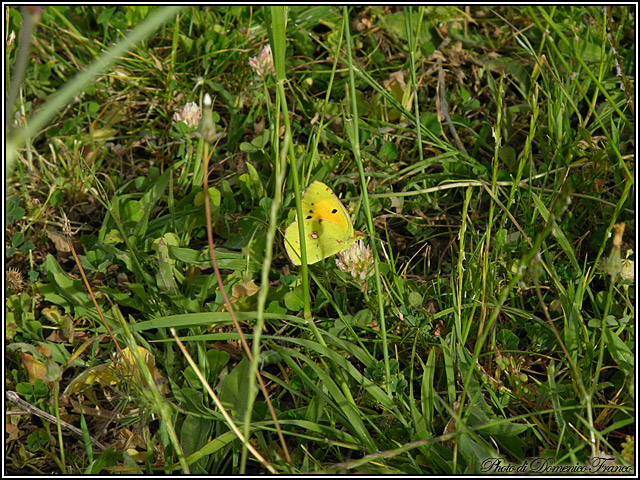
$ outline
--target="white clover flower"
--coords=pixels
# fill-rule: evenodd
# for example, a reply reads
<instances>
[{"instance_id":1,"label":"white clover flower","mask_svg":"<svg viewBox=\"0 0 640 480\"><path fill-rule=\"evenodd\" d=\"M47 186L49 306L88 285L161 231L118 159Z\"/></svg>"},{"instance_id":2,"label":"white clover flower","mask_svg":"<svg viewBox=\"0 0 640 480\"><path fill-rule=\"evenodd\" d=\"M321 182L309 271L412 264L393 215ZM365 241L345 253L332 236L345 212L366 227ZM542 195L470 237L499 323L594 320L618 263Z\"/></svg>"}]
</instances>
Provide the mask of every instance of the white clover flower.
<instances>
[{"instance_id":1,"label":"white clover flower","mask_svg":"<svg viewBox=\"0 0 640 480\"><path fill-rule=\"evenodd\" d=\"M635 276L635 264L633 260L629 259L622 259L622 267L620 273L621 278L634 284Z\"/></svg>"},{"instance_id":2,"label":"white clover flower","mask_svg":"<svg viewBox=\"0 0 640 480\"><path fill-rule=\"evenodd\" d=\"M188 102L183 108L178 110L174 113L173 118L174 122L178 122L181 121L191 128L195 128L199 123L201 117L201 113L200 108L196 103L192 102Z\"/></svg>"},{"instance_id":3,"label":"white clover flower","mask_svg":"<svg viewBox=\"0 0 640 480\"><path fill-rule=\"evenodd\" d=\"M626 253L626 257L621 261L621 268L620 275L622 279L630 282L633 284L635 280L635 264L634 260L630 259L633 254L633 250L629 249Z\"/></svg>"},{"instance_id":4,"label":"white clover flower","mask_svg":"<svg viewBox=\"0 0 640 480\"><path fill-rule=\"evenodd\" d=\"M256 57L249 58L249 65L254 71L262 76L268 73L272 73L274 71L273 60L270 44L267 44Z\"/></svg>"},{"instance_id":5,"label":"white clover flower","mask_svg":"<svg viewBox=\"0 0 640 480\"><path fill-rule=\"evenodd\" d=\"M338 268L347 273L350 273L355 280L363 284L363 288L366 287L366 281L374 275L374 264L372 252L370 247L364 245L363 241L359 240L350 247L338 253L335 261Z\"/></svg>"}]
</instances>

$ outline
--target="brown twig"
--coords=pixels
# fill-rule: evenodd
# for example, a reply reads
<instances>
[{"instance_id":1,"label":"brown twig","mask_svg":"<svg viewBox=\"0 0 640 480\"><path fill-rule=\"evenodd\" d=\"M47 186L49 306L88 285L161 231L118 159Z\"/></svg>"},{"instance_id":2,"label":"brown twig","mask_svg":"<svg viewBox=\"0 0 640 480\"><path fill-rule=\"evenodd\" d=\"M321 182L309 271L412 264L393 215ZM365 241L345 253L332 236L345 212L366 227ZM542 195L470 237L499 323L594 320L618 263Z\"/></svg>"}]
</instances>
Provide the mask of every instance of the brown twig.
<instances>
[{"instance_id":1,"label":"brown twig","mask_svg":"<svg viewBox=\"0 0 640 480\"><path fill-rule=\"evenodd\" d=\"M58 424L56 417L30 404L26 401L20 398L16 392L8 390L5 393L6 400L18 406L30 414L35 415L53 424ZM60 425L71 432L75 436L81 439L84 439L83 431L60 419ZM90 442L101 450L104 451L106 447L93 437L89 435Z\"/></svg>"}]
</instances>

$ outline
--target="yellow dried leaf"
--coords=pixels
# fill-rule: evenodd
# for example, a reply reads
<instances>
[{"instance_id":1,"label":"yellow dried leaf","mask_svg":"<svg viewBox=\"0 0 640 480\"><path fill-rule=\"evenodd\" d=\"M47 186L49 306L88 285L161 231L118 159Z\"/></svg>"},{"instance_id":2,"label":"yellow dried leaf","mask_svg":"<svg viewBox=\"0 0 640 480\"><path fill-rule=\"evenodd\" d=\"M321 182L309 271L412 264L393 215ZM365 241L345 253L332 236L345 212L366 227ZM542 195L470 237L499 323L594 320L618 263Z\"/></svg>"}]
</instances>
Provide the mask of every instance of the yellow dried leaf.
<instances>
[{"instance_id":1,"label":"yellow dried leaf","mask_svg":"<svg viewBox=\"0 0 640 480\"><path fill-rule=\"evenodd\" d=\"M231 302L236 301L241 298L253 296L259 291L260 287L256 285L253 280L249 280L249 281L241 283L236 283L232 288L232 297Z\"/></svg>"},{"instance_id":2,"label":"yellow dried leaf","mask_svg":"<svg viewBox=\"0 0 640 480\"><path fill-rule=\"evenodd\" d=\"M123 350L123 355L112 362L91 368L82 373L71 382L64 391L65 395L81 392L97 383L101 385L111 385L121 389L124 388L133 381L133 377L132 372L138 370L136 360L128 347ZM156 385L162 385L164 380L159 374L156 368L155 362L155 358L149 351L138 345L138 350L154 379ZM138 374L136 378L140 379L144 378L142 374Z\"/></svg>"}]
</instances>

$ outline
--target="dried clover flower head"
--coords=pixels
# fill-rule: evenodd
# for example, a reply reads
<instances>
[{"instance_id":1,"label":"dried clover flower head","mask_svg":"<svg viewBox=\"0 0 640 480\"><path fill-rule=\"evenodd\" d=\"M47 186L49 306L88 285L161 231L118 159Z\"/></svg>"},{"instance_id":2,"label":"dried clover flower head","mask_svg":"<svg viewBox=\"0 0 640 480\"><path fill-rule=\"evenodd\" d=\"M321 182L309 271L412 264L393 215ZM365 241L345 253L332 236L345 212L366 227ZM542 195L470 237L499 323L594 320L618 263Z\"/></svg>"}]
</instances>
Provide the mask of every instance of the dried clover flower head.
<instances>
[{"instance_id":1,"label":"dried clover flower head","mask_svg":"<svg viewBox=\"0 0 640 480\"><path fill-rule=\"evenodd\" d=\"M25 285L23 277L21 272L15 268L11 267L6 272L6 286L16 292L21 292Z\"/></svg>"}]
</instances>

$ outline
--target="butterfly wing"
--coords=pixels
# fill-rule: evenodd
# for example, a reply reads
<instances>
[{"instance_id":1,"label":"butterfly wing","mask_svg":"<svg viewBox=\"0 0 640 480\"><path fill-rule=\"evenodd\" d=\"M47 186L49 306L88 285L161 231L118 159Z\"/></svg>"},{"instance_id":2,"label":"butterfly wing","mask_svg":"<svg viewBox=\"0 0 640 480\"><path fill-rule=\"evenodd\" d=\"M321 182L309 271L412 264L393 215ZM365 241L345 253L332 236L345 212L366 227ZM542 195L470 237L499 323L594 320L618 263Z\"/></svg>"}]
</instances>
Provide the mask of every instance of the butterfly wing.
<instances>
[{"instance_id":1,"label":"butterfly wing","mask_svg":"<svg viewBox=\"0 0 640 480\"><path fill-rule=\"evenodd\" d=\"M302 201L302 207L304 214L304 220L308 264L312 264L337 253L351 246L355 241L355 235L353 225L346 209L330 188L321 182L317 181L311 183L305 192ZM300 254L300 243L297 220L289 226L285 233L285 246L288 256L295 265L300 265L301 261Z\"/></svg>"},{"instance_id":2,"label":"butterfly wing","mask_svg":"<svg viewBox=\"0 0 640 480\"><path fill-rule=\"evenodd\" d=\"M296 221L288 226L285 232L285 248L288 256L294 265L300 265L301 261L300 250L301 250L298 226L298 222Z\"/></svg>"},{"instance_id":3,"label":"butterfly wing","mask_svg":"<svg viewBox=\"0 0 640 480\"><path fill-rule=\"evenodd\" d=\"M309 219L304 221L306 239L307 259L307 264L314 264L321 260L337 253L351 246L356 241L354 236L344 238L344 230L336 224L327 221L316 219ZM298 227L298 222L294 222L287 229L285 233L285 246L288 256L295 265L301 265L301 250Z\"/></svg>"},{"instance_id":4,"label":"butterfly wing","mask_svg":"<svg viewBox=\"0 0 640 480\"><path fill-rule=\"evenodd\" d=\"M337 225L343 232L345 238L354 236L354 229L349 215L345 207L329 187L323 183L315 180L306 190L302 200L302 208L305 213L304 220L316 219L330 222Z\"/></svg>"}]
</instances>

